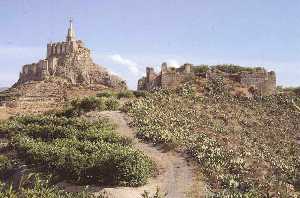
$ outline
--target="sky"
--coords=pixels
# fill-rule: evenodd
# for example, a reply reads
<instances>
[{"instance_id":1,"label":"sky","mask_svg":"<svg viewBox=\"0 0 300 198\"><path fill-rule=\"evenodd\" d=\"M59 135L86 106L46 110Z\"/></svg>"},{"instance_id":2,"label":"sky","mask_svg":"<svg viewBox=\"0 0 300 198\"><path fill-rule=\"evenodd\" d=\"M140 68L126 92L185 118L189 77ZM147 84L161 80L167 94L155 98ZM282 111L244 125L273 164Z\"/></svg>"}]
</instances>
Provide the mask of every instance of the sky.
<instances>
[{"instance_id":1,"label":"sky","mask_svg":"<svg viewBox=\"0 0 300 198\"><path fill-rule=\"evenodd\" d=\"M12 85L18 78L22 65L32 63L45 58L47 43L65 40L69 17L73 18L77 39L83 40L88 48L91 49L94 62L105 67L113 73L117 74L126 80L130 88L135 89L138 79L144 75L146 66L152 66L158 71L162 62L166 62L172 66L178 66L187 62L195 65L204 64L235 64L245 66L261 66L276 72L279 85L288 86L300 86L300 1L294 0L191 0L81 0L0 0L0 87Z\"/></svg>"}]
</instances>

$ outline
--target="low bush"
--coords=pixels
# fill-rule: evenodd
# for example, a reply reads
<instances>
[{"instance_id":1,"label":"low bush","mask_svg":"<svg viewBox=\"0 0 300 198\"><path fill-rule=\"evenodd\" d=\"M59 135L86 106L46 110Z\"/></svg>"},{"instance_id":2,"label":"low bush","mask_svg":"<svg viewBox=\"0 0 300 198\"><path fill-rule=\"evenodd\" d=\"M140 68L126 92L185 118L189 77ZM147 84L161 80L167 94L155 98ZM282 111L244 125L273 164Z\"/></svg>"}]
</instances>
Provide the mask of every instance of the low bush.
<instances>
[{"instance_id":1,"label":"low bush","mask_svg":"<svg viewBox=\"0 0 300 198\"><path fill-rule=\"evenodd\" d=\"M13 169L13 165L11 160L6 156L2 155L0 155L0 177L2 178L8 175L9 172Z\"/></svg>"},{"instance_id":2,"label":"low bush","mask_svg":"<svg viewBox=\"0 0 300 198\"><path fill-rule=\"evenodd\" d=\"M139 97L146 97L147 91L133 91L134 96L138 98Z\"/></svg>"},{"instance_id":3,"label":"low bush","mask_svg":"<svg viewBox=\"0 0 300 198\"><path fill-rule=\"evenodd\" d=\"M117 96L117 93L113 91L108 90L104 90L106 91L103 91L99 93L96 94L97 97L107 97L105 98L113 97Z\"/></svg>"},{"instance_id":4,"label":"low bush","mask_svg":"<svg viewBox=\"0 0 300 198\"><path fill-rule=\"evenodd\" d=\"M253 72L257 70L261 70L263 68L257 67L256 68L250 67L243 67L238 65L228 64L224 64L220 65L212 66L212 68L215 68L221 71L228 73L237 73L245 71L248 72Z\"/></svg>"},{"instance_id":5,"label":"low bush","mask_svg":"<svg viewBox=\"0 0 300 198\"><path fill-rule=\"evenodd\" d=\"M80 100L75 100L71 102L71 104L74 109L79 109L77 110L85 112L98 110L101 111L106 109L106 105L104 101L105 101L104 99L95 97L87 97Z\"/></svg>"},{"instance_id":6,"label":"low bush","mask_svg":"<svg viewBox=\"0 0 300 198\"><path fill-rule=\"evenodd\" d=\"M134 93L132 91L128 90L124 91L119 92L117 96L119 99L124 98L133 98L134 97Z\"/></svg>"},{"instance_id":7,"label":"low bush","mask_svg":"<svg viewBox=\"0 0 300 198\"><path fill-rule=\"evenodd\" d=\"M117 110L118 109L120 105L118 100L114 98L96 97L88 97L81 99L77 99L70 102L70 104L66 105L64 109L63 110L56 113L57 116L74 117L78 116L86 112L93 111Z\"/></svg>"},{"instance_id":8,"label":"low bush","mask_svg":"<svg viewBox=\"0 0 300 198\"><path fill-rule=\"evenodd\" d=\"M119 109L120 105L118 100L113 98L110 98L105 101L106 109L107 110L109 110L114 111Z\"/></svg>"},{"instance_id":9,"label":"low bush","mask_svg":"<svg viewBox=\"0 0 300 198\"><path fill-rule=\"evenodd\" d=\"M45 170L49 170L54 174L59 175L65 179L82 184L99 183L132 186L138 186L146 183L148 178L151 177L155 169L155 165L149 158L139 151L135 150L131 145L131 140L123 137L114 132L114 126L109 124L108 120L100 120L96 122L92 122L82 119L51 116L21 116L9 121L6 126L5 130L14 134L11 139L11 144L17 152L19 158L29 165L33 165L41 168Z\"/></svg>"},{"instance_id":10,"label":"low bush","mask_svg":"<svg viewBox=\"0 0 300 198\"><path fill-rule=\"evenodd\" d=\"M14 145L18 152L20 157L28 163L44 167L67 179L73 180L83 184L98 183L132 186L137 186L146 183L147 179L151 176L152 166L151 160L141 153L128 146L124 146L119 144L114 144L103 142L95 142L66 139L59 139L51 143L51 144L20 135L15 138Z\"/></svg>"},{"instance_id":11,"label":"low bush","mask_svg":"<svg viewBox=\"0 0 300 198\"><path fill-rule=\"evenodd\" d=\"M7 198L39 198L37 197L46 198L95 198L95 196L90 193L88 193L85 189L81 192L75 193L66 192L59 188L50 184L49 180L45 180L41 179L39 175L32 175L31 177L27 178L24 179L22 184L18 190L13 189L12 185L7 184L0 182L0 197ZM30 185L26 183L34 183ZM104 197L102 196L98 197L100 198Z\"/></svg>"},{"instance_id":12,"label":"low bush","mask_svg":"<svg viewBox=\"0 0 300 198\"><path fill-rule=\"evenodd\" d=\"M208 71L209 70L209 66L207 65L198 65L200 66L195 66L193 67L193 71L196 73L204 73Z\"/></svg>"}]
</instances>

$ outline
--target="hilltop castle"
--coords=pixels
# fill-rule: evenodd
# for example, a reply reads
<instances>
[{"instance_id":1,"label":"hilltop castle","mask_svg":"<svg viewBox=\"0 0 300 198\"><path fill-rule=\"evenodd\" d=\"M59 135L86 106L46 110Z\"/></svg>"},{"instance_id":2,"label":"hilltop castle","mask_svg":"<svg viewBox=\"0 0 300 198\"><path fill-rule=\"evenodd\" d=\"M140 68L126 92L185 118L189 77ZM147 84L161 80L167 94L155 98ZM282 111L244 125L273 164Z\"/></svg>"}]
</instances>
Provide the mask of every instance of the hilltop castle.
<instances>
[{"instance_id":1,"label":"hilltop castle","mask_svg":"<svg viewBox=\"0 0 300 198\"><path fill-rule=\"evenodd\" d=\"M154 69L150 67L146 67L146 76L139 79L138 84L138 90L146 90L163 89L167 88L171 89L175 88L188 81L195 78L206 80L206 81L217 77L221 76L233 83L235 83L244 88L248 91L260 95L271 95L275 93L276 87L276 76L274 71L268 72L263 68L245 68L237 66L229 65L223 65L211 67L205 66L194 66L191 64L185 64L178 68L172 67L168 67L167 63L163 63L161 67L160 73L155 73ZM230 67L234 71L229 71Z\"/></svg>"},{"instance_id":2,"label":"hilltop castle","mask_svg":"<svg viewBox=\"0 0 300 198\"><path fill-rule=\"evenodd\" d=\"M71 19L65 41L47 44L47 51L46 58L35 63L24 65L21 72L18 81L10 88L0 94L0 106L6 106L14 114L24 112L39 113L62 107L65 101L71 100L77 98L94 95L103 89L122 90L127 89L126 83L117 76L112 74L103 67L94 63L91 57L89 49L85 47L82 41L76 39L72 21Z\"/></svg>"},{"instance_id":3,"label":"hilltop castle","mask_svg":"<svg viewBox=\"0 0 300 198\"><path fill-rule=\"evenodd\" d=\"M124 87L126 86L125 82L118 77L109 73L106 69L94 63L93 62L90 55L90 50L84 46L84 43L80 40L76 40L75 33L71 19L67 34L66 40L62 42L50 43L47 44L47 54L46 58L35 63L24 65L20 74L19 81L15 84L17 85L32 81L42 81L52 77L60 77L68 80L71 84L75 85L79 84L84 85L101 84L106 86L115 88L118 87Z\"/></svg>"}]
</instances>

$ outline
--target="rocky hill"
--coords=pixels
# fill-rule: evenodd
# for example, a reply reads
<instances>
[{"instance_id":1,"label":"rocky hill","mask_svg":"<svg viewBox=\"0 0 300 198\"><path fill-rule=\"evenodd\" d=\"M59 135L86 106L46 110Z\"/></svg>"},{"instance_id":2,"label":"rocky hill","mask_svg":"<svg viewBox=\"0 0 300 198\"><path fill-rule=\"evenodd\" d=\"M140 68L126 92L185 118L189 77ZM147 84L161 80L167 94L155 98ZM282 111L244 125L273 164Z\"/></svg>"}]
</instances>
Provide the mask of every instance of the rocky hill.
<instances>
[{"instance_id":1,"label":"rocky hill","mask_svg":"<svg viewBox=\"0 0 300 198\"><path fill-rule=\"evenodd\" d=\"M0 94L0 104L10 107L12 111L20 112L42 112L61 105L67 99L77 97L87 96L103 89L122 90L127 89L126 83L119 77L110 73L107 69L94 63L91 57L89 49L85 47L83 42L80 40L76 40L74 31L71 21L67 36L65 42L49 43L47 46L47 56L46 58L35 63L24 65L20 74L19 80L8 90Z\"/></svg>"}]
</instances>

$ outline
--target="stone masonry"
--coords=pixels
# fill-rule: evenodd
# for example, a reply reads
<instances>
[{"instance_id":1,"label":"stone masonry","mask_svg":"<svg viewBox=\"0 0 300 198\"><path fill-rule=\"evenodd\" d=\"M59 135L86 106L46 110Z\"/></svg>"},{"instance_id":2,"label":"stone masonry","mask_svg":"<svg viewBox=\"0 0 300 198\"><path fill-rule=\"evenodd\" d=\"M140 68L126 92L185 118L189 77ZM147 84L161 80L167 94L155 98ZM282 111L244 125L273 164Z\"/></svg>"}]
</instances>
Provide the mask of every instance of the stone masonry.
<instances>
[{"instance_id":1,"label":"stone masonry","mask_svg":"<svg viewBox=\"0 0 300 198\"><path fill-rule=\"evenodd\" d=\"M221 76L227 79L237 83L242 86L250 90L255 91L256 94L261 95L271 95L275 93L276 87L276 76L274 71L267 72L264 68L253 69L252 71L247 71L247 70L236 73L229 73L223 72L219 70L214 67L210 67L207 71L200 73L194 71L194 66L190 64L185 64L178 68L168 67L166 63L163 63L161 67L160 73L155 73L153 68L149 67L146 68L146 76L139 79L138 84L138 90L150 90L170 88L171 89L175 88L188 81L194 78L199 78L208 80L217 76Z\"/></svg>"},{"instance_id":2,"label":"stone masonry","mask_svg":"<svg viewBox=\"0 0 300 198\"><path fill-rule=\"evenodd\" d=\"M111 74L104 68L94 63L91 58L90 54L90 50L84 46L84 43L80 40L76 40L75 35L74 29L72 24L72 20L70 20L70 24L66 38L66 40L62 42L51 43L47 44L47 55L45 59L41 60L36 63L28 64L23 66L19 79L15 86L28 82L33 81L42 81L52 77L60 77L68 80L70 84L77 85L86 85L101 84L109 87L116 88L126 88L125 82L117 76Z\"/></svg>"}]
</instances>

